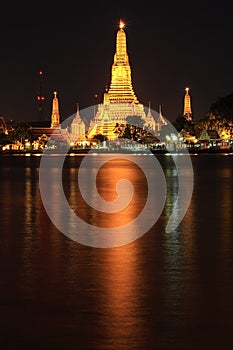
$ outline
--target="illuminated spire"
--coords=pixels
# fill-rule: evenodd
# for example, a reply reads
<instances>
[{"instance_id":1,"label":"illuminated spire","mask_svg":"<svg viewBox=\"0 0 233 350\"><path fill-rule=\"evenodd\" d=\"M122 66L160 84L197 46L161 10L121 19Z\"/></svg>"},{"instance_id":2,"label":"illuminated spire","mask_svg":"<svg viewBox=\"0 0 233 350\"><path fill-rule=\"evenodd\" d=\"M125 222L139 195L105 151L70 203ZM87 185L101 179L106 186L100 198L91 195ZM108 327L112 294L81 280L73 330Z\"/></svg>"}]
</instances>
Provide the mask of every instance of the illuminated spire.
<instances>
[{"instance_id":1,"label":"illuminated spire","mask_svg":"<svg viewBox=\"0 0 233 350\"><path fill-rule=\"evenodd\" d=\"M148 113L150 114L146 115L143 104L138 101L133 89L131 75L131 69L127 52L126 34L124 29L126 24L121 20L119 23L119 28L116 37L116 48L112 65L110 86L106 88L103 98L103 103L98 105L97 111L90 123L87 135L89 139L98 134L102 134L109 140L115 139L119 136L116 130L116 124L125 125L127 124L127 117L132 116L137 116L142 118L144 126L154 131L156 127L156 122L149 108Z\"/></svg>"},{"instance_id":2,"label":"illuminated spire","mask_svg":"<svg viewBox=\"0 0 233 350\"><path fill-rule=\"evenodd\" d=\"M159 105L159 116L161 119L162 115L162 107L160 103Z\"/></svg>"},{"instance_id":3,"label":"illuminated spire","mask_svg":"<svg viewBox=\"0 0 233 350\"><path fill-rule=\"evenodd\" d=\"M147 119L153 118L154 119L152 114L151 111L150 100L148 103L148 110L147 115Z\"/></svg>"},{"instance_id":4,"label":"illuminated spire","mask_svg":"<svg viewBox=\"0 0 233 350\"><path fill-rule=\"evenodd\" d=\"M73 122L79 123L83 122L82 121L79 111L79 105L77 102L76 107L76 114L74 119Z\"/></svg>"},{"instance_id":5,"label":"illuminated spire","mask_svg":"<svg viewBox=\"0 0 233 350\"><path fill-rule=\"evenodd\" d=\"M162 106L163 105L159 104L159 114L157 122L159 130L160 129L162 129L160 128L164 125L167 125L167 123L162 114Z\"/></svg>"},{"instance_id":6,"label":"illuminated spire","mask_svg":"<svg viewBox=\"0 0 233 350\"><path fill-rule=\"evenodd\" d=\"M80 115L79 110L79 105L77 102L77 109L76 114L71 124L71 133L70 137L71 141L75 142L84 138L85 138L85 124Z\"/></svg>"},{"instance_id":7,"label":"illuminated spire","mask_svg":"<svg viewBox=\"0 0 233 350\"><path fill-rule=\"evenodd\" d=\"M148 109L145 122L144 123L144 127L148 130L154 130L155 126L155 120L152 114L151 110L150 101L148 103Z\"/></svg>"},{"instance_id":8,"label":"illuminated spire","mask_svg":"<svg viewBox=\"0 0 233 350\"><path fill-rule=\"evenodd\" d=\"M187 86L185 89L186 93L184 97L184 108L183 115L187 120L188 121L192 121L192 116L191 103L191 99L189 93L189 89Z\"/></svg>"},{"instance_id":9,"label":"illuminated spire","mask_svg":"<svg viewBox=\"0 0 233 350\"><path fill-rule=\"evenodd\" d=\"M52 108L51 123L51 128L59 128L60 126L60 122L59 105L57 96L57 92L55 90L54 95L54 96L52 104Z\"/></svg>"},{"instance_id":10,"label":"illuminated spire","mask_svg":"<svg viewBox=\"0 0 233 350\"><path fill-rule=\"evenodd\" d=\"M112 67L111 83L108 91L110 103L139 103L135 94L133 90L131 78L131 69L127 52L126 35L124 30L125 24L121 19L119 25L119 29L117 33L116 42L116 51L114 57L114 61Z\"/></svg>"}]
</instances>

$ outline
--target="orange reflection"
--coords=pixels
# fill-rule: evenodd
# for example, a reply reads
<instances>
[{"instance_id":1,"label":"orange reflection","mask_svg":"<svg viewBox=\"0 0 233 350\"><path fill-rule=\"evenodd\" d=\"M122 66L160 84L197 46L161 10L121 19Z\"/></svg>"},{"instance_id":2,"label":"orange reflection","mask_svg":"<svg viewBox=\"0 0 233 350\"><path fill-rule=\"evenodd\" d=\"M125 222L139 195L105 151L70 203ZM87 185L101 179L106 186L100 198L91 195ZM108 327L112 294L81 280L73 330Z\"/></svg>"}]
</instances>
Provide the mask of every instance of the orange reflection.
<instances>
[{"instance_id":1,"label":"orange reflection","mask_svg":"<svg viewBox=\"0 0 233 350\"><path fill-rule=\"evenodd\" d=\"M118 227L127 224L139 215L145 204L147 197L147 183L144 175L141 169L136 164L125 159L115 159L106 163L99 171L96 181L100 196L109 201L116 199L116 185L119 180L126 179L132 183L134 187L134 194L132 200L126 208L116 213L105 213L101 211L97 211L87 205L83 199L79 191L77 179L77 169L75 171L71 169L68 177L70 185L66 187L67 181L64 181L65 187L65 192L68 200L71 207L76 213L80 217L84 220L95 226L102 227ZM88 191L88 195L92 200L96 207L98 207L98 203L96 198L94 198L92 187L89 183L85 191ZM85 171L90 171L90 168ZM127 186L125 191L128 191Z\"/></svg>"}]
</instances>

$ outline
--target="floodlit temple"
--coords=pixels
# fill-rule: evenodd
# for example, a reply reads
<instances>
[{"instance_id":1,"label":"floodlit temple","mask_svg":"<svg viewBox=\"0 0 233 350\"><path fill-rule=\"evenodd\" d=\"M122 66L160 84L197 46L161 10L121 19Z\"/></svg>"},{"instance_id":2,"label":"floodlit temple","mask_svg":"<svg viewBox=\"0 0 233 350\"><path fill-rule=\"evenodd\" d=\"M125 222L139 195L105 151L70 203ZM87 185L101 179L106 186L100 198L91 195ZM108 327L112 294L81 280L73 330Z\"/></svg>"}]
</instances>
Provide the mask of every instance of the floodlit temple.
<instances>
[{"instance_id":1,"label":"floodlit temple","mask_svg":"<svg viewBox=\"0 0 233 350\"><path fill-rule=\"evenodd\" d=\"M111 82L109 88L106 88L103 98L103 103L98 105L97 111L93 119L90 123L88 133L88 138L90 139L96 135L101 134L105 136L110 140L117 138L116 125L125 125L127 122L127 117L132 117L136 116L141 118L144 128L150 131L159 131L161 125L156 122L149 108L146 114L143 104L139 102L132 85L131 73L131 69L127 52L126 34L124 30L125 25L121 20L119 26L116 38L116 50L112 67L111 76ZM166 123L163 117L161 116L160 121L164 125Z\"/></svg>"},{"instance_id":2,"label":"floodlit temple","mask_svg":"<svg viewBox=\"0 0 233 350\"><path fill-rule=\"evenodd\" d=\"M103 103L99 104L95 110L94 116L87 127L80 115L78 103L76 113L70 125L63 127L61 121L59 109L59 102L57 92L54 92L52 103L52 109L50 122L50 126L31 127L32 134L34 139L47 139L51 137L57 140L62 140L75 145L81 142L91 142L95 136L100 134L104 136L109 140L116 139L126 124L134 124L134 117L140 124L144 130L158 134L163 126L167 123L162 115L161 104L159 107L159 114L155 117L150 107L146 108L138 99L133 88L131 74L131 69L127 52L126 34L124 29L125 25L121 20L120 22L116 37L116 49L112 66L110 87L105 90L103 98Z\"/></svg>"}]
</instances>

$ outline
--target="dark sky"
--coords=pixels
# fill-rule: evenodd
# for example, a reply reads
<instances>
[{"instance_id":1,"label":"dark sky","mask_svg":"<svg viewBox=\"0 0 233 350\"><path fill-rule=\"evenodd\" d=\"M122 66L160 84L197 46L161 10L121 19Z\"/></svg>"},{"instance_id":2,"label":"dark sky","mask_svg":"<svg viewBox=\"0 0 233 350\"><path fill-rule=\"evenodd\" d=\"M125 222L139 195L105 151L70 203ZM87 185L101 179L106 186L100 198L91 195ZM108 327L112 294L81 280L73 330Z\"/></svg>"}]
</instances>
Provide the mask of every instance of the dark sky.
<instances>
[{"instance_id":1,"label":"dark sky","mask_svg":"<svg viewBox=\"0 0 233 350\"><path fill-rule=\"evenodd\" d=\"M224 96L233 92L233 26L231 2L222 1L215 4L211 1L143 2L126 2L116 5L106 2L88 2L51 0L29 1L2 0L0 15L0 112L6 119L25 120L38 120L38 114L36 97L39 86L38 70L42 69L44 73L43 81L45 98L44 119L50 119L53 90L58 92L61 116L64 119L74 113L77 101L81 109L101 102L105 86L109 84L118 22L121 17L127 24L126 28L128 52L131 65L134 90L140 102L147 105L150 100L152 109L157 110L159 104L162 104L165 117L173 121L182 110L182 106L185 86L190 86L194 118L198 119L204 116L210 105L220 96ZM99 93L99 98L94 99L94 93Z\"/></svg>"}]
</instances>

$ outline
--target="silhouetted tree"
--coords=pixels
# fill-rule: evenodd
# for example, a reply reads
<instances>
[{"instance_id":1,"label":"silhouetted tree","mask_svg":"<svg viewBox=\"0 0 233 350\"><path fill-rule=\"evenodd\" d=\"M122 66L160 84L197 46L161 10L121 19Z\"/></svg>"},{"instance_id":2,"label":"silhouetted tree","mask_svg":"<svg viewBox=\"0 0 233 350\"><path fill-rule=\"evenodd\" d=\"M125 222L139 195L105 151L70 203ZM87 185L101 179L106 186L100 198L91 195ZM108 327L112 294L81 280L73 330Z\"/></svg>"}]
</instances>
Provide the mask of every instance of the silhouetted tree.
<instances>
[{"instance_id":1,"label":"silhouetted tree","mask_svg":"<svg viewBox=\"0 0 233 350\"><path fill-rule=\"evenodd\" d=\"M215 102L211 104L209 111L209 115L211 114L216 116L220 116L225 118L231 121L233 121L233 93L223 97L218 97L216 101Z\"/></svg>"},{"instance_id":2,"label":"silhouetted tree","mask_svg":"<svg viewBox=\"0 0 233 350\"><path fill-rule=\"evenodd\" d=\"M94 136L92 140L94 141L95 140L99 141L101 144L103 141L107 141L108 139L105 135L99 134L98 134Z\"/></svg>"},{"instance_id":3,"label":"silhouetted tree","mask_svg":"<svg viewBox=\"0 0 233 350\"><path fill-rule=\"evenodd\" d=\"M141 128L143 128L144 122L142 119L142 117L140 116L134 115L136 116L127 116L126 118L126 122L127 124Z\"/></svg>"}]
</instances>

